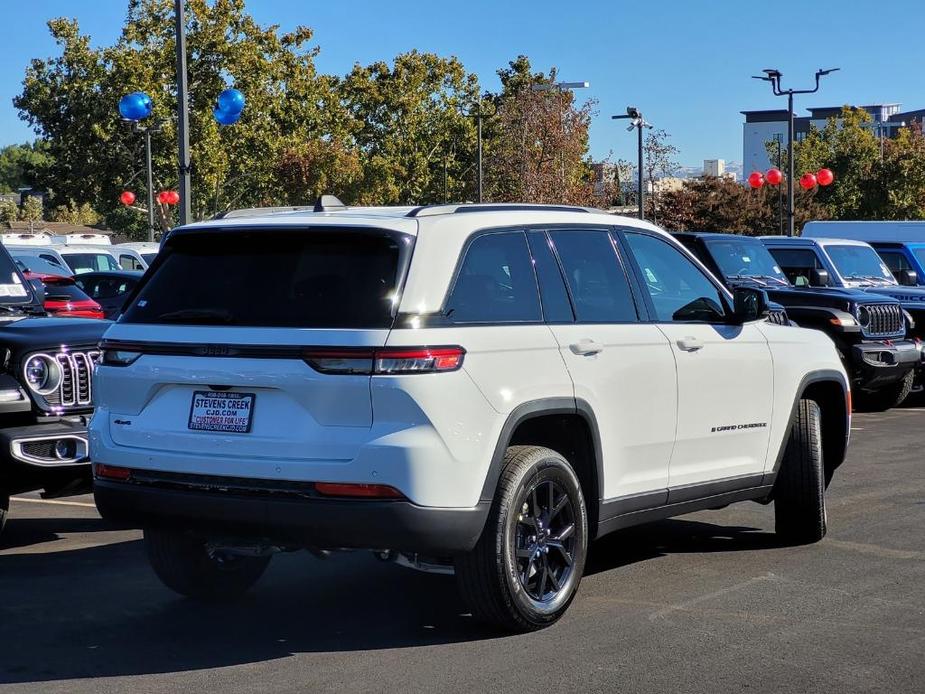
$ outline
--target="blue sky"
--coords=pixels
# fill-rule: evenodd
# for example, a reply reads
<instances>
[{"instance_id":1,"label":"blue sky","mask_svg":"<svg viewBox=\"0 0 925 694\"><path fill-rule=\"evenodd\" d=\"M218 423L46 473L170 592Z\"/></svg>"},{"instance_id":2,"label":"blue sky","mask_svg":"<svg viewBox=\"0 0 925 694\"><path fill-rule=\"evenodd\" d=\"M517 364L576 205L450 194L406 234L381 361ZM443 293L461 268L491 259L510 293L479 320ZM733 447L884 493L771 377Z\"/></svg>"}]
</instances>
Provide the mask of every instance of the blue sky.
<instances>
[{"instance_id":1,"label":"blue sky","mask_svg":"<svg viewBox=\"0 0 925 694\"><path fill-rule=\"evenodd\" d=\"M825 79L821 93L800 99L798 106L902 102L906 108L925 108L925 55L921 39L925 5L916 2L884 9L862 0L753 2L720 0L663 0L657 3L589 0L580 3L471 0L464 2L383 0L250 0L247 7L262 24L311 25L321 52L317 64L321 71L343 74L356 62L369 63L412 49L455 55L491 89L497 86L496 70L521 53L529 56L536 68L558 67L562 80L588 80L592 86L582 93L599 101L590 139L593 155L634 158L634 139L610 115L623 112L627 104L637 105L650 121L670 132L684 165L699 165L704 158L742 159L742 110L782 107L785 100L772 98L768 84L749 79L767 66L782 70L785 85L809 86L816 68L839 66L843 70ZM31 57L56 53L44 22L55 16L76 16L96 46L114 42L125 16L126 0L36 0L7 13L0 29L0 145L32 139L33 134L19 118L10 100L19 92L24 69ZM785 11L790 11L791 28L784 32Z\"/></svg>"}]
</instances>

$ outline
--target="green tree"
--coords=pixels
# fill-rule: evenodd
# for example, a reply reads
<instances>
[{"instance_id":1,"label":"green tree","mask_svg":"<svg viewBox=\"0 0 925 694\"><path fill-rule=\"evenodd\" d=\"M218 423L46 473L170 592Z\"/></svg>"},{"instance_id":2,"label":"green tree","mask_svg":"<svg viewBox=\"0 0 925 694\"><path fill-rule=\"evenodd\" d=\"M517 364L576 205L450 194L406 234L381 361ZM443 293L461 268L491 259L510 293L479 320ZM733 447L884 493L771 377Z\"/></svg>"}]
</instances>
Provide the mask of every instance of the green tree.
<instances>
[{"instance_id":1,"label":"green tree","mask_svg":"<svg viewBox=\"0 0 925 694\"><path fill-rule=\"evenodd\" d=\"M0 222L6 223L17 220L19 212L18 206L15 202L8 200L0 200Z\"/></svg>"},{"instance_id":2,"label":"green tree","mask_svg":"<svg viewBox=\"0 0 925 694\"><path fill-rule=\"evenodd\" d=\"M444 168L447 174L447 198L453 199L471 198L474 183L472 157L476 149L475 124L466 114L478 102L479 90L477 77L465 71L457 57L443 58L433 54L413 51L397 56L391 66L382 61L365 66L358 65L338 84L338 91L350 116L351 141L362 158L362 185L350 196L360 202L378 204L418 204L443 201L444 196Z\"/></svg>"},{"instance_id":3,"label":"green tree","mask_svg":"<svg viewBox=\"0 0 925 694\"><path fill-rule=\"evenodd\" d=\"M45 144L40 140L33 143L11 145L0 149L0 192L14 192L23 187L30 187L35 185L37 172L49 163L49 158Z\"/></svg>"},{"instance_id":4,"label":"green tree","mask_svg":"<svg viewBox=\"0 0 925 694\"><path fill-rule=\"evenodd\" d=\"M312 31L304 26L287 33L258 25L245 11L244 0L188 0L188 35L191 147L193 167L193 213L198 219L213 214L217 207L255 205L277 202L280 196L274 171L281 157L293 143L344 139L346 118L333 89L334 79L317 74L313 63L318 49L310 46ZM117 44L95 49L74 20L54 19L48 26L61 51L57 57L33 60L26 73L22 92L14 101L21 114L47 142L52 159L39 177L56 201L74 200L78 204L89 203L108 217L119 218L118 194L127 187L141 194L144 180L142 139L121 121L116 107L120 97L131 90L147 91L154 101L154 112L147 123L162 122L164 130L154 137L155 190L176 187L176 99L172 0L130 0L127 19ZM245 93L248 102L240 121L232 127L219 127L211 114L216 95L231 82Z\"/></svg>"},{"instance_id":5,"label":"green tree","mask_svg":"<svg viewBox=\"0 0 925 694\"><path fill-rule=\"evenodd\" d=\"M37 196L30 196L26 197L19 211L19 221L37 222L42 220L44 211L42 198Z\"/></svg>"},{"instance_id":6,"label":"green tree","mask_svg":"<svg viewBox=\"0 0 925 694\"><path fill-rule=\"evenodd\" d=\"M60 205L53 210L50 216L49 221L70 223L68 224L91 226L100 222L100 216L87 202L79 205L72 200L66 205Z\"/></svg>"}]
</instances>

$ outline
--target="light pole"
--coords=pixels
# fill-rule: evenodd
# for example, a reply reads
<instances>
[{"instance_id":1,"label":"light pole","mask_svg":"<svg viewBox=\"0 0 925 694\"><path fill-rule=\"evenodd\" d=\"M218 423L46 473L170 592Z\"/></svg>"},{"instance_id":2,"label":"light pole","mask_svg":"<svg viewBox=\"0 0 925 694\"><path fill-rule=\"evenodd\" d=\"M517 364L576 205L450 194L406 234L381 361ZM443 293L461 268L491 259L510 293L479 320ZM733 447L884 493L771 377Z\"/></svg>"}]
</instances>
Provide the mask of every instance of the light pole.
<instances>
[{"instance_id":1,"label":"light pole","mask_svg":"<svg viewBox=\"0 0 925 694\"><path fill-rule=\"evenodd\" d=\"M152 157L151 136L153 134L161 132L163 123L158 121L146 127L142 126L138 121L133 122L133 131L143 135L145 146L147 197L148 237L148 242L153 242L155 230L154 209L154 191Z\"/></svg>"},{"instance_id":2,"label":"light pole","mask_svg":"<svg viewBox=\"0 0 925 694\"><path fill-rule=\"evenodd\" d=\"M186 62L186 32L184 6L184 0L175 0L176 68L178 108L178 153L179 193L180 197L179 206L179 225L185 225L191 221L191 166L189 152L189 125L187 75Z\"/></svg>"},{"instance_id":3,"label":"light pole","mask_svg":"<svg viewBox=\"0 0 925 694\"><path fill-rule=\"evenodd\" d=\"M643 158L643 128L652 129L653 125L647 122L640 111L636 107L630 106L626 110L626 114L616 115L612 116L612 119L631 119L631 124L627 127L627 131L631 131L636 128L638 136L638 157L637 170L638 200L638 218L643 221L644 217Z\"/></svg>"},{"instance_id":4,"label":"light pole","mask_svg":"<svg viewBox=\"0 0 925 694\"><path fill-rule=\"evenodd\" d=\"M565 82L537 83L531 84L531 90L536 92L555 91L561 95L564 92L573 91L577 89L590 88L590 83L586 81L578 81L576 82ZM565 160L560 146L560 164L561 184L564 192L565 186ZM559 113L559 118L560 132L564 140L565 134L564 129L563 110L560 106Z\"/></svg>"},{"instance_id":5,"label":"light pole","mask_svg":"<svg viewBox=\"0 0 925 694\"><path fill-rule=\"evenodd\" d=\"M477 202L482 204L483 200L483 119L495 115L497 111L495 110L490 113L485 113L482 108L483 102L483 98L479 96L478 105L478 110L474 112L471 111L467 113L463 112L465 116L476 119L477 129Z\"/></svg>"},{"instance_id":6,"label":"light pole","mask_svg":"<svg viewBox=\"0 0 925 694\"><path fill-rule=\"evenodd\" d=\"M756 76L752 78L770 82L775 96L788 96L788 175L787 179L788 199L788 236L793 236L795 223L794 179L795 159L793 155L794 133L794 113L793 98L795 94L809 94L817 92L820 86L820 78L838 70L841 68L834 68L825 70L817 70L815 74L815 85L813 89L798 90L792 89L783 90L780 85L782 74L778 69L764 69L765 76Z\"/></svg>"}]
</instances>

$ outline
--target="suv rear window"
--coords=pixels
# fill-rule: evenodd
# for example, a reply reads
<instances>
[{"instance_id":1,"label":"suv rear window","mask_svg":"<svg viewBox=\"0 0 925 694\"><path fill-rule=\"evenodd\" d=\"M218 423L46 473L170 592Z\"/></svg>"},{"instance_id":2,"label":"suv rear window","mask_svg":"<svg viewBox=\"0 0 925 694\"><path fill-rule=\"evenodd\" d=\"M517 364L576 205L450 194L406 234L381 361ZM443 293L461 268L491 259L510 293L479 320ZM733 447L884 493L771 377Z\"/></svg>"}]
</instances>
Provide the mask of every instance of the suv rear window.
<instances>
[{"instance_id":1,"label":"suv rear window","mask_svg":"<svg viewBox=\"0 0 925 694\"><path fill-rule=\"evenodd\" d=\"M401 270L412 244L402 242L398 234L349 230L332 232L305 230L293 233L266 231L194 234L178 236L169 242L167 254L154 274L148 279L121 320L128 323L177 323L199 325L240 325L262 327L336 328L389 328L393 319L393 302L397 302Z\"/></svg>"}]
</instances>

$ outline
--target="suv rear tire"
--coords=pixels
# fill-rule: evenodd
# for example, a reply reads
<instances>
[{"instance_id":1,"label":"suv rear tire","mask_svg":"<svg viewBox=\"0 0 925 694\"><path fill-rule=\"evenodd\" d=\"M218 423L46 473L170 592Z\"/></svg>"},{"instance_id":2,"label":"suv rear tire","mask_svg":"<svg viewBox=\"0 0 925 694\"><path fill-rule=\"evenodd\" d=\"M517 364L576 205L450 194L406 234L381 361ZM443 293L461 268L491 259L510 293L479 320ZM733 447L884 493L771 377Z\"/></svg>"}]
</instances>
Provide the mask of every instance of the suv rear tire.
<instances>
[{"instance_id":1,"label":"suv rear tire","mask_svg":"<svg viewBox=\"0 0 925 694\"><path fill-rule=\"evenodd\" d=\"M814 400L802 399L799 403L796 416L774 487L776 533L787 541L796 544L809 544L821 540L826 533L825 478L822 447L821 412L818 404Z\"/></svg>"},{"instance_id":2,"label":"suv rear tire","mask_svg":"<svg viewBox=\"0 0 925 694\"><path fill-rule=\"evenodd\" d=\"M228 600L242 595L262 576L270 560L270 556L243 556L209 553L205 541L179 532L150 528L145 528L144 533L145 546L151 566L161 581L170 589L182 595L201 600Z\"/></svg>"},{"instance_id":3,"label":"suv rear tire","mask_svg":"<svg viewBox=\"0 0 925 694\"><path fill-rule=\"evenodd\" d=\"M512 631L531 631L553 624L565 612L575 595L583 573L588 541L587 513L578 478L569 463L556 451L536 446L512 446L506 451L501 475L486 525L475 548L455 561L456 575L461 594L475 618Z\"/></svg>"},{"instance_id":4,"label":"suv rear tire","mask_svg":"<svg viewBox=\"0 0 925 694\"><path fill-rule=\"evenodd\" d=\"M914 383L916 370L911 370L901 380L872 392L861 391L858 395L859 409L874 412L881 412L900 405L909 395L912 391Z\"/></svg>"}]
</instances>

